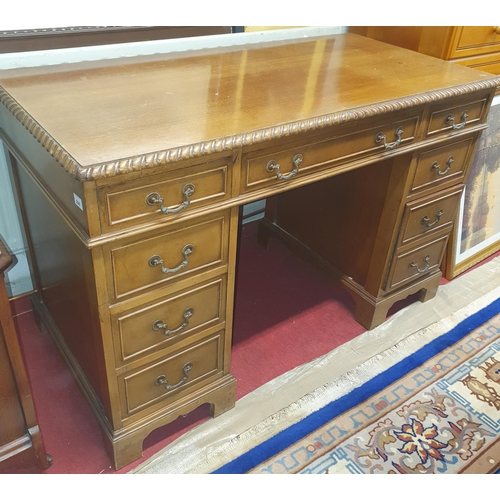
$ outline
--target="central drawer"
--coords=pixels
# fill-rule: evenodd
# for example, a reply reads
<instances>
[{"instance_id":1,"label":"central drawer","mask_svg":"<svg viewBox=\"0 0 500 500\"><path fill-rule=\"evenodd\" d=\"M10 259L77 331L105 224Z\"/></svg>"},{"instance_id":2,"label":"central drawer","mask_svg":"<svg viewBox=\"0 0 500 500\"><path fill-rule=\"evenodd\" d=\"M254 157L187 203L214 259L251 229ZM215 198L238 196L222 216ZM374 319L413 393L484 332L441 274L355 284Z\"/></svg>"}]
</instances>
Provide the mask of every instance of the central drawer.
<instances>
[{"instance_id":1,"label":"central drawer","mask_svg":"<svg viewBox=\"0 0 500 500\"><path fill-rule=\"evenodd\" d=\"M362 130L333 129L330 136L305 144L282 148L277 147L245 154L242 160L241 193L272 186L282 182L286 182L337 164L346 163L361 159L365 156L392 151L397 151L398 147L411 144L415 139L422 109L408 111L404 116L398 115L389 120Z\"/></svg>"},{"instance_id":2,"label":"central drawer","mask_svg":"<svg viewBox=\"0 0 500 500\"><path fill-rule=\"evenodd\" d=\"M120 246L114 247L109 244L105 250L108 260L108 267L110 275L110 295L118 300L176 281L182 278L227 264L229 229L229 210L200 219L186 226L176 225L163 231L136 238Z\"/></svg>"}]
</instances>

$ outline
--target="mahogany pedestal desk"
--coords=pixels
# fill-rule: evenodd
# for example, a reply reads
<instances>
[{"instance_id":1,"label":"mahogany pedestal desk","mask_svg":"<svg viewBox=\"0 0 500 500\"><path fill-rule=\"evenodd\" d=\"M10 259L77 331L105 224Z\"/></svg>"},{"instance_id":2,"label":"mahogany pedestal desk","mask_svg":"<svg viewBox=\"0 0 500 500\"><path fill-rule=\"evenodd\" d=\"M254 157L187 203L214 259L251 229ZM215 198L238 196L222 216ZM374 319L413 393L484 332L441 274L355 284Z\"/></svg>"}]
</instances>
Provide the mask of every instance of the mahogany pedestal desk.
<instances>
[{"instance_id":1,"label":"mahogany pedestal desk","mask_svg":"<svg viewBox=\"0 0 500 500\"><path fill-rule=\"evenodd\" d=\"M36 287L35 308L66 359L101 424L107 447L117 469L142 456L142 441L151 431L208 402L215 417L235 404L235 382L230 366L239 206L267 197L266 215L258 236L264 244L271 234L278 235L346 287L356 303L355 318L368 329L382 323L392 303L418 291L422 301L434 297L441 275L439 268L471 158L499 79L487 74L352 34L299 41L127 58L7 71L0 73L0 137L8 149L26 227Z\"/></svg>"}]
</instances>

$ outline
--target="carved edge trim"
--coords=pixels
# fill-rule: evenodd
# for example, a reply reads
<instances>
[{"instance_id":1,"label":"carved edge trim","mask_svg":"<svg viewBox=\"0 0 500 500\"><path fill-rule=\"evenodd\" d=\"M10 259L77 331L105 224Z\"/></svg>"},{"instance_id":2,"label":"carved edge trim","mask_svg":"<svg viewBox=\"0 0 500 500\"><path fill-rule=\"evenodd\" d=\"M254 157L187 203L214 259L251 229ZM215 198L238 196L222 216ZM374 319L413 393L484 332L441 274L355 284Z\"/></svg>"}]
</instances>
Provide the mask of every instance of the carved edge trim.
<instances>
[{"instance_id":1,"label":"carved edge trim","mask_svg":"<svg viewBox=\"0 0 500 500\"><path fill-rule=\"evenodd\" d=\"M58 163L60 163L64 169L74 177L79 179L79 172L85 169L68 153L58 144L56 140L41 127L38 123L5 89L0 86L0 101L7 109L30 133Z\"/></svg>"},{"instance_id":2,"label":"carved edge trim","mask_svg":"<svg viewBox=\"0 0 500 500\"><path fill-rule=\"evenodd\" d=\"M447 98L459 97L472 93L500 87L500 77L494 77L490 79L446 89L431 91L417 95L329 114L305 120L298 121L258 130L194 144L178 148L174 148L104 163L87 166L82 166L21 107L10 94L0 87L0 101L33 136L63 167L68 173L78 180L84 182L120 175L149 168L153 168L223 152L229 152L243 146L248 146L299 134L304 132L322 129L330 126L348 123L353 121L430 103Z\"/></svg>"}]
</instances>

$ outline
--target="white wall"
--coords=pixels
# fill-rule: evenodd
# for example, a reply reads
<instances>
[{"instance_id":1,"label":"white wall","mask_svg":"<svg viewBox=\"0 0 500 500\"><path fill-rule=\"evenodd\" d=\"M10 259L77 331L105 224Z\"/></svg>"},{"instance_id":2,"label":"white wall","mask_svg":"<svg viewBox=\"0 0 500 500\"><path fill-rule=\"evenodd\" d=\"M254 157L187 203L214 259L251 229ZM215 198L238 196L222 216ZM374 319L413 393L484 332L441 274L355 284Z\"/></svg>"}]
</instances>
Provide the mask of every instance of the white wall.
<instances>
[{"instance_id":1,"label":"white wall","mask_svg":"<svg viewBox=\"0 0 500 500\"><path fill-rule=\"evenodd\" d=\"M0 140L0 234L9 251L14 255L14 263L5 275L7 287L10 296L18 295L26 292L32 290L32 282L29 273L25 245L17 212L10 176L7 167L3 145Z\"/></svg>"},{"instance_id":2,"label":"white wall","mask_svg":"<svg viewBox=\"0 0 500 500\"><path fill-rule=\"evenodd\" d=\"M207 48L300 38L341 33L349 29L345 26L313 27L207 36L182 39L167 40L110 45L105 46L50 50L8 54L0 54L0 70L14 68L48 65L89 60L109 59L119 57L159 53L184 51L202 48ZM27 263L26 249L23 239L8 170L3 151L0 151L0 233L10 251L14 253L16 263L5 273L10 296L16 296L33 290Z\"/></svg>"}]
</instances>

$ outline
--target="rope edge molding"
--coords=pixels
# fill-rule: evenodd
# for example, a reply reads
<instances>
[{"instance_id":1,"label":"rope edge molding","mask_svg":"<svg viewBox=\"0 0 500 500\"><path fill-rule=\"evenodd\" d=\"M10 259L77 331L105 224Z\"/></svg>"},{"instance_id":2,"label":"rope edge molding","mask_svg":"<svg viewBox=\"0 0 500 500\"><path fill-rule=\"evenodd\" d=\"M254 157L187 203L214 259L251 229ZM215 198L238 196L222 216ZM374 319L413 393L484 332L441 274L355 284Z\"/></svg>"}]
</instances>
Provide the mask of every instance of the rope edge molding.
<instances>
[{"instance_id":1,"label":"rope edge molding","mask_svg":"<svg viewBox=\"0 0 500 500\"><path fill-rule=\"evenodd\" d=\"M6 90L0 87L0 101L61 166L77 180L84 182L120 175L145 169L159 167L212 154L232 151L243 146L248 146L324 128L353 121L430 103L443 99L456 97L500 86L500 77L495 77L484 81L436 91L432 91L419 95L329 114L305 120L298 121L245 133L211 140L186 146L159 151L129 158L119 159L115 161L87 166L82 166L49 134L36 121Z\"/></svg>"}]
</instances>

